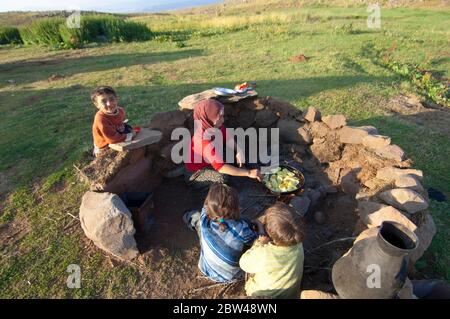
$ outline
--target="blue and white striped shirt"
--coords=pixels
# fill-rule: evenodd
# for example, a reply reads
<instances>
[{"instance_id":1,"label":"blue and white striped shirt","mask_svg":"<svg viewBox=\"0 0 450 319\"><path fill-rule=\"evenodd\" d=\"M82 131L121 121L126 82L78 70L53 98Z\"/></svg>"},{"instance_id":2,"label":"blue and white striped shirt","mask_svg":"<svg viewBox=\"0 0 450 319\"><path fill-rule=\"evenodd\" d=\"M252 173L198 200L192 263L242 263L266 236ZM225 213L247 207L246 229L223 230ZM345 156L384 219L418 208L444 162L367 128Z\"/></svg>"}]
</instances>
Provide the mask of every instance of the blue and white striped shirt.
<instances>
[{"instance_id":1,"label":"blue and white striped shirt","mask_svg":"<svg viewBox=\"0 0 450 319\"><path fill-rule=\"evenodd\" d=\"M219 282L228 282L237 279L243 275L243 271L239 268L239 260L243 252L244 245L249 245L257 238L257 233L251 229L249 224L243 220L224 220L227 226L226 230L222 232L219 227L220 223L209 220L203 207L200 219L201 227L201 236L200 240L201 246L201 251L199 263L199 268L204 275L213 280Z\"/></svg>"}]
</instances>

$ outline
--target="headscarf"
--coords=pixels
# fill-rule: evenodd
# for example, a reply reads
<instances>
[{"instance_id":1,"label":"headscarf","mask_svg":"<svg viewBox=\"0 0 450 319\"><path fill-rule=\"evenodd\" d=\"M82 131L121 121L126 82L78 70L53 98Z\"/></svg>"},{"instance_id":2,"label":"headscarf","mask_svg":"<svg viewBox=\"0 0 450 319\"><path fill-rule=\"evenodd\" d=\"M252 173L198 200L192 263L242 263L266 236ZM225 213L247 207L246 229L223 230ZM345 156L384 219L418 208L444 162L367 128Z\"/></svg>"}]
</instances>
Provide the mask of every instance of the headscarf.
<instances>
[{"instance_id":1,"label":"headscarf","mask_svg":"<svg viewBox=\"0 0 450 319\"><path fill-rule=\"evenodd\" d=\"M195 121L201 121L203 131L214 127L214 122L219 119L220 113L223 109L224 105L218 101L213 99L206 99L197 103L194 108L194 114L193 116Z\"/></svg>"}]
</instances>

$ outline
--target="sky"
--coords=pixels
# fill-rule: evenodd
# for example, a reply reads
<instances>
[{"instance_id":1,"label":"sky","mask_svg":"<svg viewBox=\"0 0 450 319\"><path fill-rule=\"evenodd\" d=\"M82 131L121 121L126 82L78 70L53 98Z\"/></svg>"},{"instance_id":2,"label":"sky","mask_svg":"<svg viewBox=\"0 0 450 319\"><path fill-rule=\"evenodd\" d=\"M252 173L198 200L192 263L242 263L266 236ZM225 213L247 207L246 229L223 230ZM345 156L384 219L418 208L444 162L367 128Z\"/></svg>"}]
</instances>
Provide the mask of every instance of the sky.
<instances>
[{"instance_id":1,"label":"sky","mask_svg":"<svg viewBox=\"0 0 450 319\"><path fill-rule=\"evenodd\" d=\"M56 10L66 10L70 11L77 10L91 10L103 12L125 13L136 12L152 12L170 10L222 2L217 0L31 0L0 0L0 12L11 11L33 11Z\"/></svg>"}]
</instances>

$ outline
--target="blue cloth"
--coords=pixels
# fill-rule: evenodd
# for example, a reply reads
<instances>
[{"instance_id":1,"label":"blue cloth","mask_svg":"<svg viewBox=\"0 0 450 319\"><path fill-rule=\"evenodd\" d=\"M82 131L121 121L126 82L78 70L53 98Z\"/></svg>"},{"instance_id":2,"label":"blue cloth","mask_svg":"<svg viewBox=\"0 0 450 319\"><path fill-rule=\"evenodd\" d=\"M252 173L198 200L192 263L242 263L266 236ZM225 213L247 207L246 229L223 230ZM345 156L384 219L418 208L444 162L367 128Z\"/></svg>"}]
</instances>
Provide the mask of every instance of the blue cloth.
<instances>
[{"instance_id":1,"label":"blue cloth","mask_svg":"<svg viewBox=\"0 0 450 319\"><path fill-rule=\"evenodd\" d=\"M228 282L240 278L244 274L239 265L239 260L243 252L244 245L249 245L257 238L257 233L251 229L249 223L243 220L224 220L227 227L226 231L221 231L218 222L209 220L206 214L205 208L203 208L201 213L200 222L200 236L201 250L199 263L198 265L202 273L209 278L217 282Z\"/></svg>"}]
</instances>

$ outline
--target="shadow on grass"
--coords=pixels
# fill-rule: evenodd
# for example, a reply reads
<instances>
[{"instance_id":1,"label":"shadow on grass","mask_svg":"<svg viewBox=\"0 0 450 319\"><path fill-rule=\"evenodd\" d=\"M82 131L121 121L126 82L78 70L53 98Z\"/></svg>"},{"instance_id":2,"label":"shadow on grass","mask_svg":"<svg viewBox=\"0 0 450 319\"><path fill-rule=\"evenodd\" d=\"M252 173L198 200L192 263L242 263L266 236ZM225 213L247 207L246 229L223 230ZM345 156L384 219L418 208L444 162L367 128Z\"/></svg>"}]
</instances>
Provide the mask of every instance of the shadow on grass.
<instances>
[{"instance_id":1,"label":"shadow on grass","mask_svg":"<svg viewBox=\"0 0 450 319\"><path fill-rule=\"evenodd\" d=\"M13 80L18 84L30 83L42 80L47 79L54 74L60 74L66 76L83 73L109 70L136 65L153 64L163 62L169 62L203 55L203 50L196 49L194 50L182 50L170 52L156 52L129 54L114 54L94 56L72 57L59 56L52 59L33 60L29 60L0 64L0 88L7 85L6 81Z\"/></svg>"},{"instance_id":2,"label":"shadow on grass","mask_svg":"<svg viewBox=\"0 0 450 319\"><path fill-rule=\"evenodd\" d=\"M5 114L0 120L0 144L1 170L9 170L19 162L23 163L23 168L13 177L16 182L26 182L35 178L45 176L63 163L70 161L92 146L91 126L96 110L91 104L89 96L92 87L75 86L62 89L32 90L21 90L17 92L0 92L0 110ZM127 109L127 117L133 125L146 125L154 113L177 109L179 101L185 96L218 86L234 87L235 83L222 82L216 83L115 87L120 97L120 104ZM265 80L257 81L260 96L272 96L287 100L306 98L322 91L350 87L363 83L381 82L390 84L392 77L349 76L333 76L271 81ZM142 59L147 59L145 55L137 55ZM149 60L156 58L151 54Z\"/></svg>"}]
</instances>

